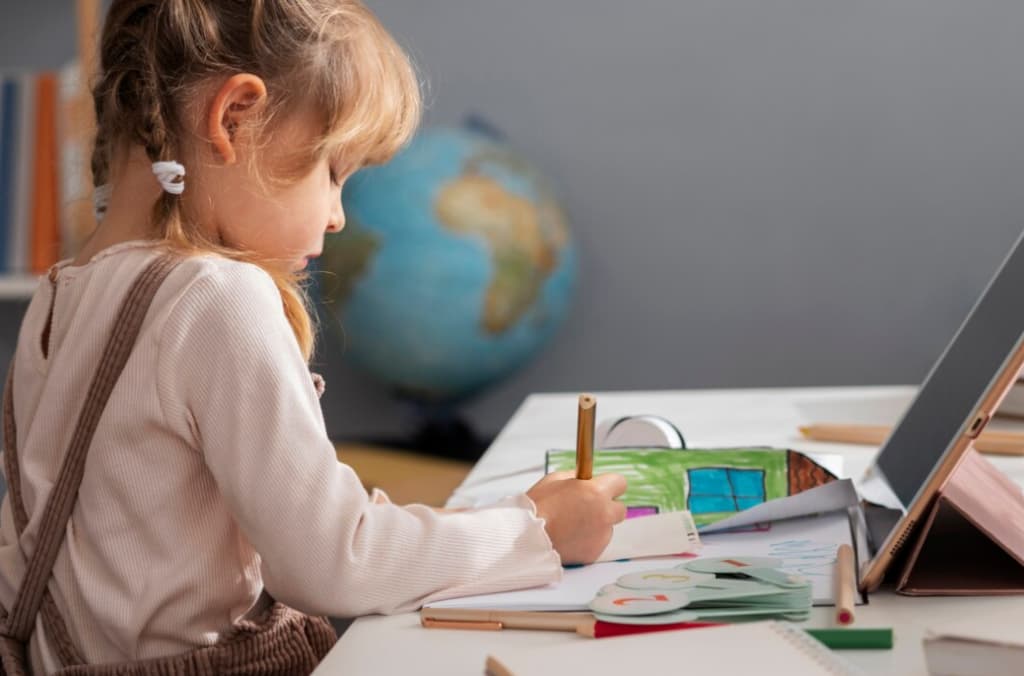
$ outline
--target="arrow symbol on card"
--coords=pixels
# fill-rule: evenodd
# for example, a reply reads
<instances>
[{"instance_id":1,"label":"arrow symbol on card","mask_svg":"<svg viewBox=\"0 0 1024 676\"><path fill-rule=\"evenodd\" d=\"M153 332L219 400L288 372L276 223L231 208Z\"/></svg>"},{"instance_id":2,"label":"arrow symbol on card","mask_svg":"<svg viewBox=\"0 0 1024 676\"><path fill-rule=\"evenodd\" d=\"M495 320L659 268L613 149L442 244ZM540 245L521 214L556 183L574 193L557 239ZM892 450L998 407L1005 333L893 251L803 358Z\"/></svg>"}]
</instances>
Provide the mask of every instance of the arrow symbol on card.
<instances>
[{"instance_id":1,"label":"arrow symbol on card","mask_svg":"<svg viewBox=\"0 0 1024 676\"><path fill-rule=\"evenodd\" d=\"M657 601L666 602L669 600L667 596L662 594L658 594L648 597L627 597L613 600L614 605L622 606L635 601Z\"/></svg>"}]
</instances>

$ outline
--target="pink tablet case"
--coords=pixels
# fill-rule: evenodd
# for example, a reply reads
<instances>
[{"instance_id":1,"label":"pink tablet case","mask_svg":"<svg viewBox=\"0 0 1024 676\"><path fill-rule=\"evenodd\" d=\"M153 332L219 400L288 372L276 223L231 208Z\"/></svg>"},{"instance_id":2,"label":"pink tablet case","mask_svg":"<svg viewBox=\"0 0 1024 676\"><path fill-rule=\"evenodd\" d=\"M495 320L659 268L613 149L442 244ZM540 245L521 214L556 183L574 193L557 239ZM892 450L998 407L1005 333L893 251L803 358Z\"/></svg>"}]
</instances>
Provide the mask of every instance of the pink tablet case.
<instances>
[{"instance_id":1,"label":"pink tablet case","mask_svg":"<svg viewBox=\"0 0 1024 676\"><path fill-rule=\"evenodd\" d=\"M918 533L898 580L897 592L909 595L971 595L1024 594L1024 491L971 447L943 486Z\"/></svg>"}]
</instances>

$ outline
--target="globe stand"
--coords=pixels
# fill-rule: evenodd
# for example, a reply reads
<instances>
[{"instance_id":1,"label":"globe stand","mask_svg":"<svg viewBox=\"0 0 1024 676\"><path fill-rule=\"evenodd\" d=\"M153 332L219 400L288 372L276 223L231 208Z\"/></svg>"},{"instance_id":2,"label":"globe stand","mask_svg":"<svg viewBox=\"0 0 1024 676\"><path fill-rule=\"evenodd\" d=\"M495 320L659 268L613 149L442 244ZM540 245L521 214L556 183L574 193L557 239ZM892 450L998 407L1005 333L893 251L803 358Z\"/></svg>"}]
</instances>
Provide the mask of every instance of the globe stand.
<instances>
[{"instance_id":1,"label":"globe stand","mask_svg":"<svg viewBox=\"0 0 1024 676\"><path fill-rule=\"evenodd\" d=\"M452 407L433 404L426 404L421 401L400 397L401 401L411 407L413 414L412 426L414 431L408 436L398 439L391 438L366 440L370 443L432 456L455 460L476 462L489 445L492 439L481 437L466 420Z\"/></svg>"},{"instance_id":2,"label":"globe stand","mask_svg":"<svg viewBox=\"0 0 1024 676\"><path fill-rule=\"evenodd\" d=\"M412 442L416 450L430 455L460 460L477 461L490 443L486 440L481 438L463 418L455 415L446 417L434 417L423 420L414 434Z\"/></svg>"}]
</instances>

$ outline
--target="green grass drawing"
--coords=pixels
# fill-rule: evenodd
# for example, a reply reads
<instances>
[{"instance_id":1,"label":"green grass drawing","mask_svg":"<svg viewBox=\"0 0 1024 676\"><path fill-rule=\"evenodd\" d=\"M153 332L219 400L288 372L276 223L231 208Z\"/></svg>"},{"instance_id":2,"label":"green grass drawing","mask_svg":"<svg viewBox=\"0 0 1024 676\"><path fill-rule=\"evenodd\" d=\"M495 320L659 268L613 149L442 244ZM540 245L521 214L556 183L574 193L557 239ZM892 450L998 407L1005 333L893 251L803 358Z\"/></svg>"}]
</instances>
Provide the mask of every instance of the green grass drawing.
<instances>
[{"instance_id":1,"label":"green grass drawing","mask_svg":"<svg viewBox=\"0 0 1024 676\"><path fill-rule=\"evenodd\" d=\"M593 474L612 472L621 474L628 480L628 487L621 499L628 506L656 506L661 511L676 511L688 509L689 489L686 470L709 468L751 469L764 471L765 501L789 495L787 450L755 448L704 449L622 448L594 450ZM575 450L550 450L547 454L547 472L575 469ZM697 526L709 524L731 515L735 512L693 514Z\"/></svg>"}]
</instances>

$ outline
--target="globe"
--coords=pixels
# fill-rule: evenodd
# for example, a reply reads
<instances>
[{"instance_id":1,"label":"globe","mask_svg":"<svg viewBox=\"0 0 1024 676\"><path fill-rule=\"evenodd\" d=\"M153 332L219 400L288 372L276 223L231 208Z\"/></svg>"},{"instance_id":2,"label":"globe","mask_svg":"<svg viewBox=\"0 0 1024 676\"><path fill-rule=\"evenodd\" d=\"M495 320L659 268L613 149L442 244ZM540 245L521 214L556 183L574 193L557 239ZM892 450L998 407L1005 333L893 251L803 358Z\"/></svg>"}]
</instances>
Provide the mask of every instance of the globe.
<instances>
[{"instance_id":1,"label":"globe","mask_svg":"<svg viewBox=\"0 0 1024 676\"><path fill-rule=\"evenodd\" d=\"M320 264L320 295L341 340L328 347L343 351L343 358L399 394L419 402L450 405L473 396L522 366L548 341L564 319L571 300L577 269L577 254L564 213L549 182L530 163L499 138L476 129L441 127L422 130L388 165L361 170L347 181L342 198L347 221L343 232L327 236Z\"/></svg>"}]
</instances>

